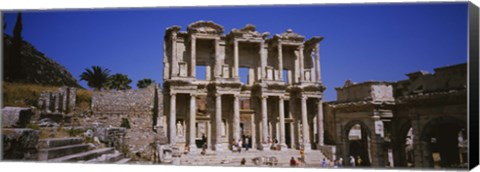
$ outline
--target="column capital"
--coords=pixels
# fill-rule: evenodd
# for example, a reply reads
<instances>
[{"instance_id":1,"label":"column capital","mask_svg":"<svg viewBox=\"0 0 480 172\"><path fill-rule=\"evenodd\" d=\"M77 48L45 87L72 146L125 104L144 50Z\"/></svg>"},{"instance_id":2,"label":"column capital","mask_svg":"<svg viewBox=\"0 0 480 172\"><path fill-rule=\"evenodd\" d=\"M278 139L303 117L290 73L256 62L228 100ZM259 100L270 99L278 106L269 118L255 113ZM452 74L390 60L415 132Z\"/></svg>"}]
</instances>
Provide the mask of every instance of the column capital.
<instances>
[{"instance_id":1,"label":"column capital","mask_svg":"<svg viewBox=\"0 0 480 172\"><path fill-rule=\"evenodd\" d=\"M261 95L260 98L263 99L267 99L269 97L266 95Z\"/></svg>"},{"instance_id":2,"label":"column capital","mask_svg":"<svg viewBox=\"0 0 480 172\"><path fill-rule=\"evenodd\" d=\"M284 100L285 98L285 96L279 96L277 97L281 100Z\"/></svg>"},{"instance_id":3,"label":"column capital","mask_svg":"<svg viewBox=\"0 0 480 172\"><path fill-rule=\"evenodd\" d=\"M302 95L301 94L300 99L305 100L308 98L306 95Z\"/></svg>"},{"instance_id":4,"label":"column capital","mask_svg":"<svg viewBox=\"0 0 480 172\"><path fill-rule=\"evenodd\" d=\"M234 96L233 94L234 98L240 98L240 94L234 94Z\"/></svg>"},{"instance_id":5,"label":"column capital","mask_svg":"<svg viewBox=\"0 0 480 172\"><path fill-rule=\"evenodd\" d=\"M195 93L190 93L190 96L193 97L198 97L199 95Z\"/></svg>"},{"instance_id":6,"label":"column capital","mask_svg":"<svg viewBox=\"0 0 480 172\"><path fill-rule=\"evenodd\" d=\"M174 92L170 92L170 94L169 92L170 96L175 96L177 94Z\"/></svg>"},{"instance_id":7,"label":"column capital","mask_svg":"<svg viewBox=\"0 0 480 172\"><path fill-rule=\"evenodd\" d=\"M223 94L220 93L215 93L215 97L219 97Z\"/></svg>"}]
</instances>

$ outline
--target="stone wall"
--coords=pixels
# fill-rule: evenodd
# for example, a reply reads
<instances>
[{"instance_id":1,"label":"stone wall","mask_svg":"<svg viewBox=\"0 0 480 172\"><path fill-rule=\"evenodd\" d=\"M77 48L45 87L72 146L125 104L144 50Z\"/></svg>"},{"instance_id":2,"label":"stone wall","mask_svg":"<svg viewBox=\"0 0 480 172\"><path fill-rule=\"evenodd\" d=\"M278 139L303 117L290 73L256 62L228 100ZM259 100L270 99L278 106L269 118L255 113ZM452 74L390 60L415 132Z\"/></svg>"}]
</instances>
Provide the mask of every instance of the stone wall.
<instances>
[{"instance_id":1,"label":"stone wall","mask_svg":"<svg viewBox=\"0 0 480 172\"><path fill-rule=\"evenodd\" d=\"M344 86L336 88L337 94L337 101L340 102L363 101L394 101L392 83L387 82L369 81L357 84L347 80Z\"/></svg>"},{"instance_id":2,"label":"stone wall","mask_svg":"<svg viewBox=\"0 0 480 172\"><path fill-rule=\"evenodd\" d=\"M151 144L155 142L165 140L164 135L161 129L164 128L161 124L162 118L158 115L163 114L162 101L161 90L158 85L152 85L146 88L138 90L115 91L107 90L109 91L94 92L92 95L92 114L78 119L82 126L92 126L92 125L108 127L126 127L125 123L128 123L129 128L127 128L126 133L125 142L129 147L130 152L145 159L149 159L153 153Z\"/></svg>"}]
</instances>

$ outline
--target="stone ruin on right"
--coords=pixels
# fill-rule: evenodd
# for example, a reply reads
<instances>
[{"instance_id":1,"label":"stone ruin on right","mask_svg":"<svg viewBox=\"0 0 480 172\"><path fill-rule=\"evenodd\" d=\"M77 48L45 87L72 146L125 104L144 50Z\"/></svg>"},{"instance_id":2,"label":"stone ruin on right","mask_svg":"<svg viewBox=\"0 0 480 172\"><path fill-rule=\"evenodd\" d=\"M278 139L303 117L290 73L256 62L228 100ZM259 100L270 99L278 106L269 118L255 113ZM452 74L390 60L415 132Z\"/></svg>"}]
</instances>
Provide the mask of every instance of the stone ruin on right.
<instances>
[{"instance_id":1,"label":"stone ruin on right","mask_svg":"<svg viewBox=\"0 0 480 172\"><path fill-rule=\"evenodd\" d=\"M347 80L344 86L336 88L338 100L324 103L325 144L336 145L336 157L349 160L351 156L356 159L362 159L363 166L383 167L444 168L442 167L463 168L468 168L467 107L467 63L433 69L433 74L424 71L420 71L407 74L408 79L396 82L386 82L370 81L357 83Z\"/></svg>"}]
</instances>

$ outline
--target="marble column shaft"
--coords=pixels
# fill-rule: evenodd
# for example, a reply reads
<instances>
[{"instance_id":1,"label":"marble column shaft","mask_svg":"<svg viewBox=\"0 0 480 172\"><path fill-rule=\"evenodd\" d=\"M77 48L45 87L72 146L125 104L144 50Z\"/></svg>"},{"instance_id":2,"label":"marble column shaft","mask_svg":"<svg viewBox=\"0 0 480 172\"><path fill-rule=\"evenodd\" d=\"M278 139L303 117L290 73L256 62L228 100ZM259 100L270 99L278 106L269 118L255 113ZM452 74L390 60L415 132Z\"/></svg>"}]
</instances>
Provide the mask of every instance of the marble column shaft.
<instances>
[{"instance_id":1,"label":"marble column shaft","mask_svg":"<svg viewBox=\"0 0 480 172\"><path fill-rule=\"evenodd\" d=\"M280 145L282 146L286 146L285 139L285 118L284 113L285 115L284 108L284 97L279 97L279 115L280 125L279 123L280 135Z\"/></svg>"},{"instance_id":2,"label":"marble column shaft","mask_svg":"<svg viewBox=\"0 0 480 172\"><path fill-rule=\"evenodd\" d=\"M267 105L267 96L261 96L261 102L262 110L261 108L262 116L262 144L267 144L268 142L267 137L268 139L268 128Z\"/></svg>"},{"instance_id":3,"label":"marble column shaft","mask_svg":"<svg viewBox=\"0 0 480 172\"><path fill-rule=\"evenodd\" d=\"M316 81L321 81L321 73L320 58L320 52L319 48L320 48L319 44L317 42L315 50L316 60Z\"/></svg>"},{"instance_id":4,"label":"marble column shaft","mask_svg":"<svg viewBox=\"0 0 480 172\"><path fill-rule=\"evenodd\" d=\"M239 47L238 41L234 40L234 62L233 77L238 77L239 63L239 49L238 45Z\"/></svg>"},{"instance_id":5,"label":"marble column shaft","mask_svg":"<svg viewBox=\"0 0 480 172\"><path fill-rule=\"evenodd\" d=\"M279 74L278 72L279 77L278 75L278 80L283 80L283 57L282 48L282 44L279 42L277 46L278 46L278 68Z\"/></svg>"},{"instance_id":6,"label":"marble column shaft","mask_svg":"<svg viewBox=\"0 0 480 172\"><path fill-rule=\"evenodd\" d=\"M318 113L317 120L317 124L318 144L319 146L323 146L324 144L324 122L323 117L324 119L323 110L323 102L320 98L317 105L317 115Z\"/></svg>"},{"instance_id":7,"label":"marble column shaft","mask_svg":"<svg viewBox=\"0 0 480 172\"><path fill-rule=\"evenodd\" d=\"M221 136L222 131L220 131L222 128L222 109L221 105L222 103L221 94L216 94L215 101L215 139L215 149L217 150L221 150L220 146L220 142L222 135Z\"/></svg>"},{"instance_id":8,"label":"marble column shaft","mask_svg":"<svg viewBox=\"0 0 480 172\"><path fill-rule=\"evenodd\" d=\"M302 127L303 138L302 142L304 146L308 144L309 142L309 134L308 127L307 110L307 98L306 96L302 96L301 99L301 109Z\"/></svg>"},{"instance_id":9,"label":"marble column shaft","mask_svg":"<svg viewBox=\"0 0 480 172\"><path fill-rule=\"evenodd\" d=\"M190 100L190 109L189 126L189 144L190 150L196 148L195 140L196 138L196 129L195 125L196 123L196 99L195 95L191 95Z\"/></svg>"},{"instance_id":10,"label":"marble column shaft","mask_svg":"<svg viewBox=\"0 0 480 172\"><path fill-rule=\"evenodd\" d=\"M233 137L237 142L240 138L240 104L239 97L238 95L234 95L234 99L233 116Z\"/></svg>"},{"instance_id":11,"label":"marble column shaft","mask_svg":"<svg viewBox=\"0 0 480 172\"><path fill-rule=\"evenodd\" d=\"M169 140L171 145L175 145L176 143L176 95L173 93L171 93L170 96L170 112L169 129L170 133L169 134Z\"/></svg>"},{"instance_id":12,"label":"marble column shaft","mask_svg":"<svg viewBox=\"0 0 480 172\"><path fill-rule=\"evenodd\" d=\"M191 70L190 76L192 77L196 77L196 38L193 36L192 36L190 41L191 45L191 62L190 66L191 68L190 72Z\"/></svg>"}]
</instances>

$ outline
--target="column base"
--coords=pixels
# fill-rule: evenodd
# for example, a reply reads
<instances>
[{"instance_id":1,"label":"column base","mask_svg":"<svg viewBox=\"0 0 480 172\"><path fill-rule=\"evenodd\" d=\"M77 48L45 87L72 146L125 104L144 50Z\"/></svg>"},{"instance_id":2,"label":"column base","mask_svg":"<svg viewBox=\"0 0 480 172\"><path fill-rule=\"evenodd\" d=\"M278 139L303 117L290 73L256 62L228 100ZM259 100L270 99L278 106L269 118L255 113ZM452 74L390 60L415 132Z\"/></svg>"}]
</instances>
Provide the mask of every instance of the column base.
<instances>
[{"instance_id":1,"label":"column base","mask_svg":"<svg viewBox=\"0 0 480 172\"><path fill-rule=\"evenodd\" d=\"M304 146L303 147L305 151L311 151L312 150L311 145L312 144L307 143L309 144L304 144Z\"/></svg>"},{"instance_id":2,"label":"column base","mask_svg":"<svg viewBox=\"0 0 480 172\"><path fill-rule=\"evenodd\" d=\"M213 146L213 150L216 151L224 151L228 149L227 145L226 147L225 144L219 143L218 144L214 144Z\"/></svg>"},{"instance_id":3,"label":"column base","mask_svg":"<svg viewBox=\"0 0 480 172\"><path fill-rule=\"evenodd\" d=\"M259 150L268 151L270 150L270 146L272 145L268 144L259 144L258 147Z\"/></svg>"},{"instance_id":4,"label":"column base","mask_svg":"<svg viewBox=\"0 0 480 172\"><path fill-rule=\"evenodd\" d=\"M196 145L194 144L190 144L189 147L190 152L197 152L198 149Z\"/></svg>"},{"instance_id":5,"label":"column base","mask_svg":"<svg viewBox=\"0 0 480 172\"><path fill-rule=\"evenodd\" d=\"M281 143L280 146L280 151L284 151L288 150L288 146L284 143Z\"/></svg>"}]
</instances>

